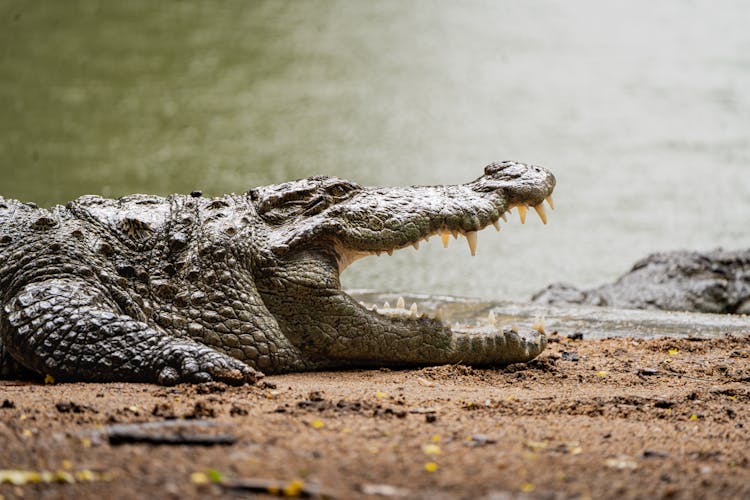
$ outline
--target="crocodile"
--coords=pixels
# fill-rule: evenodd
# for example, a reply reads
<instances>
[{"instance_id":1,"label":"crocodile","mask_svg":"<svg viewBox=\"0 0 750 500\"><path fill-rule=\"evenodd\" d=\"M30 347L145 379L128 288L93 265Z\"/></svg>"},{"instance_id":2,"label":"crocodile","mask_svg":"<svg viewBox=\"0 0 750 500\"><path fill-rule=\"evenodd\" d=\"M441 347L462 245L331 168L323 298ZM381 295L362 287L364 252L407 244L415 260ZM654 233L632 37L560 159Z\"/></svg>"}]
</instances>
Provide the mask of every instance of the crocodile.
<instances>
[{"instance_id":1,"label":"crocodile","mask_svg":"<svg viewBox=\"0 0 750 500\"><path fill-rule=\"evenodd\" d=\"M750 250L730 251L718 249L712 251L702 252L681 250L651 254L635 263L630 271L618 278L615 282L591 289L580 289L571 284L559 283L552 284L532 296L532 302L543 304L581 304L631 309L658 309L663 310L729 314L750 314Z\"/></svg>"},{"instance_id":2,"label":"crocodile","mask_svg":"<svg viewBox=\"0 0 750 500\"><path fill-rule=\"evenodd\" d=\"M369 310L342 290L339 275L359 258L413 246L431 236L466 236L472 254L476 252L477 232L503 218L515 206L523 220L528 207L534 207L546 224L543 200L550 201L556 178L543 167L508 161L489 164L477 180L461 185L395 187L365 187L336 177L316 176L215 198L203 197L200 192L163 197L138 194L111 200L91 194L49 209L0 197L0 374L7 378L31 373L58 381L126 381L171 384L216 381L232 384L252 383L265 373L361 367L406 366L453 363L493 366L532 360L546 347L543 329L489 326L473 328L447 325L439 318L398 307Z\"/></svg>"}]
</instances>

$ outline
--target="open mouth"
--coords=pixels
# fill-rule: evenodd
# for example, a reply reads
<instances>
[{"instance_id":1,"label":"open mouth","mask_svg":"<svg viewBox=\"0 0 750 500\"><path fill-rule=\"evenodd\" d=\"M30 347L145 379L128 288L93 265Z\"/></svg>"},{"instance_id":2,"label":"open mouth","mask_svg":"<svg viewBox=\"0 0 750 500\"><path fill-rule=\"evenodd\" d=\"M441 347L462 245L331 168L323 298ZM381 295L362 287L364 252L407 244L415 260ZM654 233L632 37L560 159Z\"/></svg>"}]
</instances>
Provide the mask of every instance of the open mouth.
<instances>
[{"instance_id":1,"label":"open mouth","mask_svg":"<svg viewBox=\"0 0 750 500\"><path fill-rule=\"evenodd\" d=\"M448 248L451 238L457 240L461 236L465 238L471 255L475 257L478 247L478 232L492 226L497 231L501 230L500 220L507 222L510 211L516 207L521 224L525 224L529 207L535 211L543 224L547 224L547 215L544 207L541 203L536 205L517 204L509 205L506 210L496 218L490 218L483 224L479 224L476 230L466 230L457 225L451 226L443 224L412 241L389 249L376 251L362 251L350 249L337 242L335 248L339 272L342 273L350 264L364 257L386 253L391 256L395 251L411 247L419 251L421 241L427 241L434 236L439 237L444 248ZM503 321L490 310L487 317L469 322L453 322L450 314L445 314L441 309L429 310L429 303L421 311L416 302L408 305L401 296L392 304L387 301L381 305L371 305L360 303L368 312L388 320L419 322L437 322L457 333L468 333L478 335L496 333L500 331L519 333L519 329L514 324L502 325ZM544 333L543 319L537 317L532 327L535 332ZM550 194L545 198L550 207L554 211L554 204Z\"/></svg>"}]
</instances>

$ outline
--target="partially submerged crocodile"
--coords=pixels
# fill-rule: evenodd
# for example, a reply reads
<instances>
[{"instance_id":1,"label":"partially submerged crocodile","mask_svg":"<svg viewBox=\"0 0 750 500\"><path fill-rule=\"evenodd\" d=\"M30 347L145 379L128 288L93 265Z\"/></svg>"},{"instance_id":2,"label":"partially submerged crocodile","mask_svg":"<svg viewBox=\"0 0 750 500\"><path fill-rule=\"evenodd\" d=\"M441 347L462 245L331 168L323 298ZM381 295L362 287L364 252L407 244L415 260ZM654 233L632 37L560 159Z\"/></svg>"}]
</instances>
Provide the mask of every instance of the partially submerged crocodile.
<instances>
[{"instance_id":1,"label":"partially submerged crocodile","mask_svg":"<svg viewBox=\"0 0 750 500\"><path fill-rule=\"evenodd\" d=\"M482 177L465 185L367 188L342 179L321 176L253 189L244 194L205 199L198 194L166 196L133 195L114 200L89 195L49 210L0 197L0 375L15 376L25 369L60 380L157 382L163 384L216 380L231 383L251 382L265 373L360 366L400 366L462 362L473 365L503 364L533 360L547 345L542 331L489 327L470 329L452 328L438 319L400 308L368 310L341 290L339 275L350 263L362 257L412 246L431 236L440 234L445 245L451 234L466 236L472 254L476 251L477 231L494 224L515 206L523 220L528 205L534 207L546 223L542 202L550 197L556 182L554 176L544 168L513 162L488 164Z\"/></svg>"},{"instance_id":2,"label":"partially submerged crocodile","mask_svg":"<svg viewBox=\"0 0 750 500\"><path fill-rule=\"evenodd\" d=\"M581 290L572 285L561 283L553 284L532 296L532 301L541 304L581 304L630 309L653 309L715 313L750 314L750 250L738 251L715 250L710 252L678 251L652 254L634 264L633 268L614 282L590 290Z\"/></svg>"}]
</instances>

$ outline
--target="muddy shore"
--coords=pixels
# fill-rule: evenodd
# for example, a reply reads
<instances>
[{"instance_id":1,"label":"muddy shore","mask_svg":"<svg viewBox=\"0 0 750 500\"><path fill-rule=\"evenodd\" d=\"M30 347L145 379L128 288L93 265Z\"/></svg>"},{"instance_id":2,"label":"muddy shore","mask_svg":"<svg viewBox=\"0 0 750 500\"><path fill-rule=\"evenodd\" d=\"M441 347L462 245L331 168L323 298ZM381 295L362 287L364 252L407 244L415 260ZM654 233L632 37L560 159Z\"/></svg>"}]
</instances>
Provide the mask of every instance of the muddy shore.
<instances>
[{"instance_id":1,"label":"muddy shore","mask_svg":"<svg viewBox=\"0 0 750 500\"><path fill-rule=\"evenodd\" d=\"M750 338L746 335L722 339L578 340L553 335L548 350L533 363L497 369L474 369L458 365L406 370L367 370L295 374L267 377L258 386L230 387L219 384L169 387L135 384L52 384L0 381L0 473L0 498L193 498L209 496L237 497L293 494L344 498L750 498Z\"/></svg>"}]
</instances>

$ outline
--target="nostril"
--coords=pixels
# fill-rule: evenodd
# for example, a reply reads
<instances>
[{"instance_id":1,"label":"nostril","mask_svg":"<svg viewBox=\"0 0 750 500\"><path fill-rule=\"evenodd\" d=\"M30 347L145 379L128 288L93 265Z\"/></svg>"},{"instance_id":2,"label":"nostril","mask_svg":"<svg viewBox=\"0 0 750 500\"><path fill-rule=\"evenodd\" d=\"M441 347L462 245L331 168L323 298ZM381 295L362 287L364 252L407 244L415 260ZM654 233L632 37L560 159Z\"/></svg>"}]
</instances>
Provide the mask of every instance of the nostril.
<instances>
[{"instance_id":1,"label":"nostril","mask_svg":"<svg viewBox=\"0 0 750 500\"><path fill-rule=\"evenodd\" d=\"M485 175L491 175L499 172L517 163L513 161L503 161L501 162L494 162L486 166L484 170Z\"/></svg>"}]
</instances>

